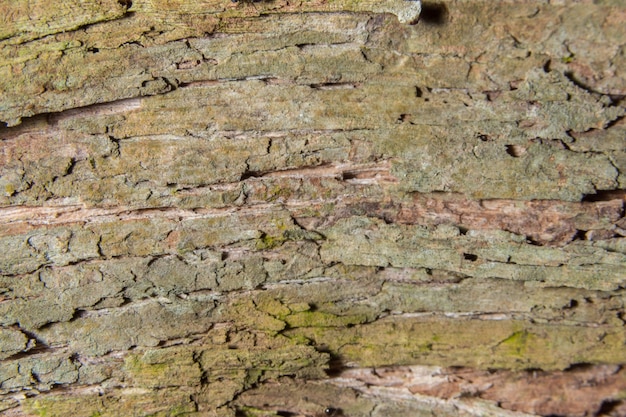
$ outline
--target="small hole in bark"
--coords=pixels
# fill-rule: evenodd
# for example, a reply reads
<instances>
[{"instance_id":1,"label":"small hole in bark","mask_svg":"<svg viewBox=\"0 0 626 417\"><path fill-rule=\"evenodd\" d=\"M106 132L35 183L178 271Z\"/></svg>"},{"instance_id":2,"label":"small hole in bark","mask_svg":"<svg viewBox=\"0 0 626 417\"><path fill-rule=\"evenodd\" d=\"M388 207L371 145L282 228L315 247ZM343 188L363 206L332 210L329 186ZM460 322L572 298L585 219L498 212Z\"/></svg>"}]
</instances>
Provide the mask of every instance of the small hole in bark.
<instances>
[{"instance_id":1,"label":"small hole in bark","mask_svg":"<svg viewBox=\"0 0 626 417\"><path fill-rule=\"evenodd\" d=\"M573 241L578 240L586 240L586 232L588 231L582 230L577 230L575 234L573 235L571 240Z\"/></svg>"},{"instance_id":2,"label":"small hole in bark","mask_svg":"<svg viewBox=\"0 0 626 417\"><path fill-rule=\"evenodd\" d=\"M506 145L506 152L511 156L516 158L524 155L527 151L525 147L518 145Z\"/></svg>"},{"instance_id":3,"label":"small hole in bark","mask_svg":"<svg viewBox=\"0 0 626 417\"><path fill-rule=\"evenodd\" d=\"M423 92L420 88L416 86L415 89L415 96L419 98L421 98L423 96Z\"/></svg>"},{"instance_id":4,"label":"small hole in bark","mask_svg":"<svg viewBox=\"0 0 626 417\"><path fill-rule=\"evenodd\" d=\"M423 2L421 11L419 21L431 25L436 25L440 26L446 23L448 16L448 10L445 4L441 3Z\"/></svg>"},{"instance_id":5,"label":"small hole in bark","mask_svg":"<svg viewBox=\"0 0 626 417\"><path fill-rule=\"evenodd\" d=\"M499 91L487 91L486 93L486 97L487 101L491 102L498 98L501 94L501 92Z\"/></svg>"},{"instance_id":6,"label":"small hole in bark","mask_svg":"<svg viewBox=\"0 0 626 417\"><path fill-rule=\"evenodd\" d=\"M330 377L336 377L340 375L346 368L346 367L340 357L332 353L327 346L319 346L315 348L317 351L329 354L330 358L328 365L328 368L324 371Z\"/></svg>"},{"instance_id":7,"label":"small hole in bark","mask_svg":"<svg viewBox=\"0 0 626 417\"><path fill-rule=\"evenodd\" d=\"M465 260L468 260L472 262L476 261L478 258L478 256L474 254L464 253L463 256Z\"/></svg>"},{"instance_id":8,"label":"small hole in bark","mask_svg":"<svg viewBox=\"0 0 626 417\"><path fill-rule=\"evenodd\" d=\"M130 0L118 0L118 3L122 6L127 8L127 9L132 7L132 1Z\"/></svg>"},{"instance_id":9,"label":"small hole in bark","mask_svg":"<svg viewBox=\"0 0 626 417\"><path fill-rule=\"evenodd\" d=\"M483 142L486 142L491 140L491 138L487 135L483 134L479 134L477 138Z\"/></svg>"},{"instance_id":10,"label":"small hole in bark","mask_svg":"<svg viewBox=\"0 0 626 417\"><path fill-rule=\"evenodd\" d=\"M398 122L402 123L410 121L412 115L410 114L401 114L398 119Z\"/></svg>"}]
</instances>

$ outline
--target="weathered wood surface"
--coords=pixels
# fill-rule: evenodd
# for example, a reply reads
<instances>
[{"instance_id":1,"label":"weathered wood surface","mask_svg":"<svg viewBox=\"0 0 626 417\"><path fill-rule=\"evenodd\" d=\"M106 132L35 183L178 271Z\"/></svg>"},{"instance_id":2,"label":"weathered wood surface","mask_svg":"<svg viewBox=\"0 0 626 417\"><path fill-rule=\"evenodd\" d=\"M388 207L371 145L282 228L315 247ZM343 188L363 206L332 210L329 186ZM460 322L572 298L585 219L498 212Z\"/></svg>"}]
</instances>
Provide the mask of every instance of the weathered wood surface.
<instances>
[{"instance_id":1,"label":"weathered wood surface","mask_svg":"<svg viewBox=\"0 0 626 417\"><path fill-rule=\"evenodd\" d=\"M331 414L338 416L431 416L626 415L626 339L624 305L626 298L626 122L626 6L620 1L461 1L423 2L420 22L410 24L419 11L418 1L276 1L234 4L227 0L97 0L57 2L2 0L0 10L0 300L0 415L11 416L313 416Z\"/></svg>"}]
</instances>

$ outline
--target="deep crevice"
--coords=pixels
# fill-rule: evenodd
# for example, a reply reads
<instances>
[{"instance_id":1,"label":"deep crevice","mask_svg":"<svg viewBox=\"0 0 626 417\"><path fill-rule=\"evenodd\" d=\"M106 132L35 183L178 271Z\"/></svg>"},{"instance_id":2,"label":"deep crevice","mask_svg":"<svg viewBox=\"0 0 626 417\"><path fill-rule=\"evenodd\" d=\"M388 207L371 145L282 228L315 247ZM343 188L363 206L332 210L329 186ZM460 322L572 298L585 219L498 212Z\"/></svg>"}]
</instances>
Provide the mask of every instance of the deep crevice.
<instances>
[{"instance_id":1,"label":"deep crevice","mask_svg":"<svg viewBox=\"0 0 626 417\"><path fill-rule=\"evenodd\" d=\"M604 400L601 405L596 415L598 416L611 415L613 411L614 411L624 402L621 400Z\"/></svg>"},{"instance_id":2,"label":"deep crevice","mask_svg":"<svg viewBox=\"0 0 626 417\"><path fill-rule=\"evenodd\" d=\"M98 103L90 103L71 108L54 111L38 113L31 116L19 116L20 123L9 127L7 122L2 122L0 128L0 136L4 140L11 139L38 127L38 125L41 121L45 121L49 126L56 126L59 122L68 118L75 117L83 118L92 114L105 115L125 112L134 107L132 103L141 101L141 96L122 98L115 99Z\"/></svg>"},{"instance_id":3,"label":"deep crevice","mask_svg":"<svg viewBox=\"0 0 626 417\"><path fill-rule=\"evenodd\" d=\"M594 90L594 89L577 78L572 71L565 71L563 74L566 78L576 86L581 89L591 94L602 96L606 96L610 98L614 105L615 101L607 94L600 91Z\"/></svg>"},{"instance_id":4,"label":"deep crevice","mask_svg":"<svg viewBox=\"0 0 626 417\"><path fill-rule=\"evenodd\" d=\"M618 124L623 121L626 117L626 116L620 116L618 117L617 117L613 120L609 121L604 127L604 129L608 129Z\"/></svg>"},{"instance_id":5,"label":"deep crevice","mask_svg":"<svg viewBox=\"0 0 626 417\"><path fill-rule=\"evenodd\" d=\"M49 345L42 341L37 335L30 331L26 330L22 328L18 326L11 326L18 330L30 339L35 341L35 346L34 346L27 350L21 351L3 359L4 360L17 360L28 357L32 355L48 352L52 349Z\"/></svg>"},{"instance_id":6,"label":"deep crevice","mask_svg":"<svg viewBox=\"0 0 626 417\"><path fill-rule=\"evenodd\" d=\"M618 200L626 200L626 190L620 189L616 189L614 190L599 190L592 194L587 194L583 195L582 202L596 202Z\"/></svg>"},{"instance_id":7,"label":"deep crevice","mask_svg":"<svg viewBox=\"0 0 626 417\"><path fill-rule=\"evenodd\" d=\"M275 412L277 416L286 417L295 417L299 415L299 414L288 411L284 411L280 410ZM237 417L237 414L236 415Z\"/></svg>"},{"instance_id":8,"label":"deep crevice","mask_svg":"<svg viewBox=\"0 0 626 417\"><path fill-rule=\"evenodd\" d=\"M239 181L243 181L252 178L259 178L263 176L263 174L259 172L255 171L244 171L241 175Z\"/></svg>"},{"instance_id":9,"label":"deep crevice","mask_svg":"<svg viewBox=\"0 0 626 417\"><path fill-rule=\"evenodd\" d=\"M349 89L355 89L360 87L360 84L356 83L348 82L328 82L326 83L309 84L310 88L320 90L328 90Z\"/></svg>"},{"instance_id":10,"label":"deep crevice","mask_svg":"<svg viewBox=\"0 0 626 417\"><path fill-rule=\"evenodd\" d=\"M585 371L592 370L597 366L591 363L581 362L579 363L574 363L569 366L565 368L564 372L568 372Z\"/></svg>"}]
</instances>

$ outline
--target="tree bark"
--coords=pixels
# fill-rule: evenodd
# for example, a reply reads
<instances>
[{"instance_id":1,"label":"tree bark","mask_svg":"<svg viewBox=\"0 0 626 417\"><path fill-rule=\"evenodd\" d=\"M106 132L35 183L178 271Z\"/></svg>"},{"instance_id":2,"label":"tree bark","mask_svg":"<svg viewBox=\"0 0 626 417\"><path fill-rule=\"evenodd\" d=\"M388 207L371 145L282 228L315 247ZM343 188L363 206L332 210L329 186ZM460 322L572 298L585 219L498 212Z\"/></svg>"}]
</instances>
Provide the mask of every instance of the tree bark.
<instances>
[{"instance_id":1,"label":"tree bark","mask_svg":"<svg viewBox=\"0 0 626 417\"><path fill-rule=\"evenodd\" d=\"M626 6L620 1L401 1L275 1L92 0L59 2L1 0L0 5L0 326L0 416L532 416L626 416L626 339L624 305L626 298L626 101Z\"/></svg>"}]
</instances>

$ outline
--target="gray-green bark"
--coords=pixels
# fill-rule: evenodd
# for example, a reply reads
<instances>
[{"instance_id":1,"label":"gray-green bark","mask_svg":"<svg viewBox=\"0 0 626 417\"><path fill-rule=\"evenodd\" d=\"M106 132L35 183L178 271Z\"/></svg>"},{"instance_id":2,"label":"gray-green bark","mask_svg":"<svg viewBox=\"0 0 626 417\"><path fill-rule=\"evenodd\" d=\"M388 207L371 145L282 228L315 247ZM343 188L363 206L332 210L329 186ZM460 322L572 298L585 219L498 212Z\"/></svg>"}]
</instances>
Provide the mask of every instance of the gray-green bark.
<instances>
[{"instance_id":1,"label":"gray-green bark","mask_svg":"<svg viewBox=\"0 0 626 417\"><path fill-rule=\"evenodd\" d=\"M0 415L77 416L318 416L331 406L334 416L626 415L626 339L624 307L626 296L626 175L626 8L621 2L467 1L424 2L420 22L411 24L420 4L398 0L372 1L248 2L159 0L58 2L0 1L0 229Z\"/></svg>"}]
</instances>

